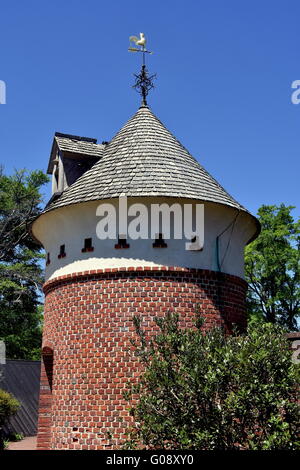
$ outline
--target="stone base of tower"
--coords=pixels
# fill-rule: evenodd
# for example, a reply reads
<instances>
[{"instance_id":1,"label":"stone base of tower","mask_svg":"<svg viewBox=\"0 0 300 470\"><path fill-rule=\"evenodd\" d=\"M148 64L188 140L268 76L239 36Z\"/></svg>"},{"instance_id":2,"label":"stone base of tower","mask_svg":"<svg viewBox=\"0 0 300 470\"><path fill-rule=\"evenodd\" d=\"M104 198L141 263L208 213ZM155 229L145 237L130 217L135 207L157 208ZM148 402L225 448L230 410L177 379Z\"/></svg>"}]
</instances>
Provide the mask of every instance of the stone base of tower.
<instances>
[{"instance_id":1,"label":"stone base of tower","mask_svg":"<svg viewBox=\"0 0 300 470\"><path fill-rule=\"evenodd\" d=\"M135 334L132 319L134 315L141 315L143 327L151 333L155 331L154 317L164 314L168 311L176 311L180 316L182 326L192 327L197 305L206 320L204 327L208 328L214 325L223 325L230 332L233 323L244 329L246 325L245 298L247 283L239 277L211 271L171 267L142 267L138 268L120 268L76 273L48 281L44 287L46 296L39 420L38 449L120 449L126 439L126 432L132 420L127 411L128 404L123 397L123 391L128 390L128 381L137 380L140 373L140 366L134 358L130 341Z\"/></svg>"}]
</instances>

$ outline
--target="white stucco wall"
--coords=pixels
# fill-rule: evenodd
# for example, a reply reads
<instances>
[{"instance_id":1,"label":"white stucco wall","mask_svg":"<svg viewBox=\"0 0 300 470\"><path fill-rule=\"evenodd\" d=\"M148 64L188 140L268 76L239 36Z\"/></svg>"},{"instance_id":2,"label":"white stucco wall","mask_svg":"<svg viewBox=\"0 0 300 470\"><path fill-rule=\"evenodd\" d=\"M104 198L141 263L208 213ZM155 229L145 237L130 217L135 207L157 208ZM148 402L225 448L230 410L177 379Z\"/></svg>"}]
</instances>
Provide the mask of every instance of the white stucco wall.
<instances>
[{"instance_id":1,"label":"white stucco wall","mask_svg":"<svg viewBox=\"0 0 300 470\"><path fill-rule=\"evenodd\" d=\"M96 210L101 201L93 201L85 203L63 207L42 215L34 222L32 230L34 235L43 245L46 251L50 253L51 262L46 268L46 280L62 275L94 269L135 266L174 266L218 270L216 243L217 236L226 229L235 218L238 211L230 207L212 203L204 203L204 246L202 251L189 251L185 250L186 239L174 240L166 240L168 248L152 248L153 239L127 240L130 245L128 249L114 249L116 240L99 240L96 235L96 226L100 219L96 214ZM244 277L244 246L254 234L256 230L254 218L245 212L239 212L232 231L232 225L219 239L219 257L222 272ZM165 203L170 205L174 203L187 204L200 204L202 201L182 200L174 198L128 198L128 206L134 203L144 203L150 209L150 204ZM93 238L94 251L85 253L81 251L84 245L84 238ZM58 259L59 247L64 244L66 249L66 257ZM118 199L102 201L104 203L110 203L117 207Z\"/></svg>"}]
</instances>

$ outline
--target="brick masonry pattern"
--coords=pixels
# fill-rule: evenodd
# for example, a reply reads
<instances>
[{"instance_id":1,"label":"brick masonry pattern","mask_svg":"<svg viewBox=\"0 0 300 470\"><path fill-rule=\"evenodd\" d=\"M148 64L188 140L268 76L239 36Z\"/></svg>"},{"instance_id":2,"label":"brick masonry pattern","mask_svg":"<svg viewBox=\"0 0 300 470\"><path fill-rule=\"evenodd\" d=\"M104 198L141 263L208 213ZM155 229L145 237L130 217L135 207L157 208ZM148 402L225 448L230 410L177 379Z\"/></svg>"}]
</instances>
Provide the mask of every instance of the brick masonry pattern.
<instances>
[{"instance_id":1,"label":"brick masonry pattern","mask_svg":"<svg viewBox=\"0 0 300 470\"><path fill-rule=\"evenodd\" d=\"M215 325L223 325L230 332L233 323L246 328L245 297L247 286L245 281L235 276L211 271L171 267L141 267L96 270L64 276L48 281L44 287L46 296L40 400L39 417L38 449L120 449L126 437L126 431L132 420L127 411L129 404L123 399L123 391L128 389L128 381L139 380L140 366L134 357L130 340L135 334L132 319L134 315L141 315L143 328L152 335L156 327L152 318L175 310L180 316L181 327L192 327L197 304L205 319L205 329Z\"/></svg>"}]
</instances>

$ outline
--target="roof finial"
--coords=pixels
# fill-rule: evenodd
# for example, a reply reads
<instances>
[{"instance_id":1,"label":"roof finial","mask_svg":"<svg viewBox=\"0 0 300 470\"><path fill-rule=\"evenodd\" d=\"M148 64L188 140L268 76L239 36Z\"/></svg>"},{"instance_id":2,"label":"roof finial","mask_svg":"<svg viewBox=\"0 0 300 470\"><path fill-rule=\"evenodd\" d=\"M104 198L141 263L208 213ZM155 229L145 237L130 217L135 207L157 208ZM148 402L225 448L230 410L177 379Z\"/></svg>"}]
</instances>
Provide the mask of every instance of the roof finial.
<instances>
[{"instance_id":1,"label":"roof finial","mask_svg":"<svg viewBox=\"0 0 300 470\"><path fill-rule=\"evenodd\" d=\"M142 65L141 70L139 74L134 74L136 80L133 86L136 90L142 97L142 106L147 106L147 101L146 99L149 92L154 86L153 81L156 77L156 74L149 76L145 63L145 54L147 53L152 54L153 52L146 50L146 39L144 33L140 33L140 39L136 36L130 36L129 41L134 43L136 46L140 46L140 48L130 46L128 50L131 52L142 52Z\"/></svg>"}]
</instances>

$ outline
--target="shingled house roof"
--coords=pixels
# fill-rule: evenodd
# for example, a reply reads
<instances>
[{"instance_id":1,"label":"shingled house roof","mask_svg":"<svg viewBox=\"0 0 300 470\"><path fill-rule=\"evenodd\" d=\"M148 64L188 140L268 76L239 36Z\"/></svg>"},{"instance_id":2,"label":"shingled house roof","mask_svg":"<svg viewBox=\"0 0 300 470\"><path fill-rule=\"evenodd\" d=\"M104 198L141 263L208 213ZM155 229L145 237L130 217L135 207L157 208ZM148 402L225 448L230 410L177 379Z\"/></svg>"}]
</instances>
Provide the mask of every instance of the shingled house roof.
<instances>
[{"instance_id":1,"label":"shingled house roof","mask_svg":"<svg viewBox=\"0 0 300 470\"><path fill-rule=\"evenodd\" d=\"M87 157L98 159L102 156L104 151L105 145L101 144L97 144L97 139L66 134L56 132L54 138L53 144L50 157L49 165L47 171L50 175L52 173L55 159L58 150L66 155L71 154L81 155Z\"/></svg>"},{"instance_id":2,"label":"shingled house roof","mask_svg":"<svg viewBox=\"0 0 300 470\"><path fill-rule=\"evenodd\" d=\"M160 196L188 198L219 203L246 211L236 200L232 198L218 182L213 178L166 128L147 106L142 106L106 146L101 146L98 156L99 160L60 195L47 206L45 212L61 207L88 201L115 198L123 194L129 196ZM89 145L96 151L97 144L84 142L74 142L74 146L80 146L84 152ZM64 145L66 149L71 144L63 139L59 139L59 145Z\"/></svg>"},{"instance_id":3,"label":"shingled house roof","mask_svg":"<svg viewBox=\"0 0 300 470\"><path fill-rule=\"evenodd\" d=\"M102 156L103 152L105 146L96 143L96 139L90 139L94 141L86 141L80 140L75 137L74 139L70 138L60 137L56 135L55 139L58 143L59 148L63 151L73 153L79 153L93 156L98 157Z\"/></svg>"}]
</instances>

